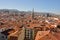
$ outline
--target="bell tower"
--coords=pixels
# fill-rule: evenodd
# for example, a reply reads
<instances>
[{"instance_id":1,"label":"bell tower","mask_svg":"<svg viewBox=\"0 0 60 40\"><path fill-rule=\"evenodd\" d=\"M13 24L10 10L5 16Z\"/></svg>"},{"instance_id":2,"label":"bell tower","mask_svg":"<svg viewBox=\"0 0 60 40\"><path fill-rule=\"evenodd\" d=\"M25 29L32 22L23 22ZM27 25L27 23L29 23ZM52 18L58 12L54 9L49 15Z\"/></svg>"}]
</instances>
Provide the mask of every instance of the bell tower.
<instances>
[{"instance_id":1,"label":"bell tower","mask_svg":"<svg viewBox=\"0 0 60 40\"><path fill-rule=\"evenodd\" d=\"M34 19L34 7L32 10L32 19Z\"/></svg>"}]
</instances>

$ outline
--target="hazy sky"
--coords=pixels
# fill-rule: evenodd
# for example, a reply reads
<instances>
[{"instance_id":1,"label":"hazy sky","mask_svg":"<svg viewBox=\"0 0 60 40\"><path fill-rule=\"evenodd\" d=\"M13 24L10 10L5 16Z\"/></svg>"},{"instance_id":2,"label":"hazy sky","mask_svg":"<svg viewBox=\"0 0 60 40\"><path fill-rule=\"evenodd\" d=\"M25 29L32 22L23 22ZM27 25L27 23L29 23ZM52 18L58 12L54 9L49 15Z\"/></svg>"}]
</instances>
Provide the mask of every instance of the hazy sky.
<instances>
[{"instance_id":1,"label":"hazy sky","mask_svg":"<svg viewBox=\"0 0 60 40\"><path fill-rule=\"evenodd\" d=\"M27 11L28 10L29 11L33 9L34 7L35 9L35 11L44 12L49 12L56 13L60 13L60 0L0 0L0 9L17 9L23 11Z\"/></svg>"}]
</instances>

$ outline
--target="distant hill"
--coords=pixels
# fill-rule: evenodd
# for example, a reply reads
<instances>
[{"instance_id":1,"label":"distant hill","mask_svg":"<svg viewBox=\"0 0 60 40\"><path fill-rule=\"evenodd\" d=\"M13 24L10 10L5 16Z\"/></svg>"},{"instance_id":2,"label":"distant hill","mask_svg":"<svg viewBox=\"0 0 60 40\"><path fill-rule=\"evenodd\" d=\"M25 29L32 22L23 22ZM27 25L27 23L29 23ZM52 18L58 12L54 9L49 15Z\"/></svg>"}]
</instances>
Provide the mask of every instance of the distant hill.
<instances>
[{"instance_id":1,"label":"distant hill","mask_svg":"<svg viewBox=\"0 0 60 40\"><path fill-rule=\"evenodd\" d=\"M19 10L15 9L0 9L0 11L6 11L15 12L19 12Z\"/></svg>"},{"instance_id":2,"label":"distant hill","mask_svg":"<svg viewBox=\"0 0 60 40\"><path fill-rule=\"evenodd\" d=\"M0 12L11 12L22 13L30 13L28 14L32 13L32 11L20 11L16 9L0 9ZM36 14L47 14L47 12L34 12ZM56 15L53 13L48 13L51 15ZM59 15L58 13L57 15Z\"/></svg>"}]
</instances>

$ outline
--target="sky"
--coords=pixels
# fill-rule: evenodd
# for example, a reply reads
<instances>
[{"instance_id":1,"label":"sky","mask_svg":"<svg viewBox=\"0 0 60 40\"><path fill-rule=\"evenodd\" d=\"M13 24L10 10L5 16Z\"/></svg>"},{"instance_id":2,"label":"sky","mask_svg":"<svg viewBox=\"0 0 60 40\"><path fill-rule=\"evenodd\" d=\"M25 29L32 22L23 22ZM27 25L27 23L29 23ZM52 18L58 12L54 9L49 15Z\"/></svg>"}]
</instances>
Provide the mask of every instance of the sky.
<instances>
[{"instance_id":1,"label":"sky","mask_svg":"<svg viewBox=\"0 0 60 40\"><path fill-rule=\"evenodd\" d=\"M53 13L60 14L60 0L0 0L0 9L17 9L21 11L32 11L33 7L35 10L35 11L40 12L48 12Z\"/></svg>"}]
</instances>

